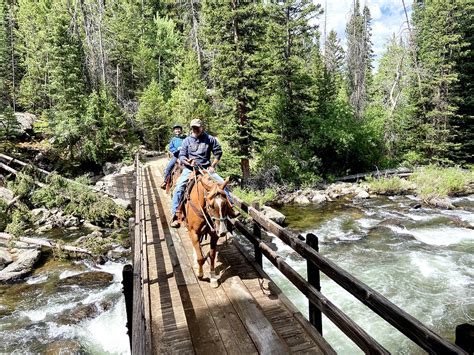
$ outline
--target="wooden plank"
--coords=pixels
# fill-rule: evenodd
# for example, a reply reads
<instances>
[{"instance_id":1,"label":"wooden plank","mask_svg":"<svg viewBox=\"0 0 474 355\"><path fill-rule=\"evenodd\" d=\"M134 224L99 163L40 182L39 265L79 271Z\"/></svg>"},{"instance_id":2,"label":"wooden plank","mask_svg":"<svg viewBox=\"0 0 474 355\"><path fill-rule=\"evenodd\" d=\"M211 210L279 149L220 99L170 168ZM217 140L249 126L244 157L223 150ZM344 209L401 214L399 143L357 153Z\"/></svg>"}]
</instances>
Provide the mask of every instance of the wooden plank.
<instances>
[{"instance_id":1,"label":"wooden plank","mask_svg":"<svg viewBox=\"0 0 474 355\"><path fill-rule=\"evenodd\" d=\"M181 296L182 294L183 304L186 312L186 316L195 352L198 354L221 354L226 353L225 347L217 327L211 314L200 288L199 284L192 284L194 285L179 286Z\"/></svg>"},{"instance_id":2,"label":"wooden plank","mask_svg":"<svg viewBox=\"0 0 474 355\"><path fill-rule=\"evenodd\" d=\"M150 294L150 310L152 317L153 353L181 353L190 354L194 353L193 347L186 317L175 277L174 269L163 227L160 222L159 211L160 202L158 191L154 187L156 183L156 178L151 169L147 168L147 177L146 195L147 203L146 207L148 211L147 218L144 222L147 233L147 239L146 248L148 252L149 272L150 280L149 284Z\"/></svg>"},{"instance_id":3,"label":"wooden plank","mask_svg":"<svg viewBox=\"0 0 474 355\"><path fill-rule=\"evenodd\" d=\"M229 278L222 284L227 296L233 305L246 328L253 340L260 354L287 354L289 351L288 347L275 331L270 323L266 318L255 300L243 284L239 277L235 276Z\"/></svg>"},{"instance_id":4,"label":"wooden plank","mask_svg":"<svg viewBox=\"0 0 474 355\"><path fill-rule=\"evenodd\" d=\"M228 298L223 288L219 287L214 289L207 284L202 283L201 288L209 309L222 339L227 352L233 354L257 354L258 352L251 338L241 320L237 312Z\"/></svg>"}]
</instances>

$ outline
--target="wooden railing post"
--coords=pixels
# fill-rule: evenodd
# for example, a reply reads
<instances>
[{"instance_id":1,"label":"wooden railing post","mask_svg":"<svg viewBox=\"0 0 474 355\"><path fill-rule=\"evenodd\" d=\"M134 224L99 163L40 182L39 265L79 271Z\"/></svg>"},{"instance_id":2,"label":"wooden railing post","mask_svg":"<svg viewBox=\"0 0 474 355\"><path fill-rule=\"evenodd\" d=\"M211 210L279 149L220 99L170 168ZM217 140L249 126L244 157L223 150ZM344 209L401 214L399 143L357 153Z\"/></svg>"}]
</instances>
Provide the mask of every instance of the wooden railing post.
<instances>
[{"instance_id":1,"label":"wooden railing post","mask_svg":"<svg viewBox=\"0 0 474 355\"><path fill-rule=\"evenodd\" d=\"M474 325L466 323L459 325L456 328L455 340L455 344L464 350L469 354L473 354L474 350Z\"/></svg>"},{"instance_id":2,"label":"wooden railing post","mask_svg":"<svg viewBox=\"0 0 474 355\"><path fill-rule=\"evenodd\" d=\"M126 324L128 331L130 346L130 350L132 346L132 337L133 327L132 323L133 315L132 317L133 303L133 266L130 264L126 264L123 268L122 274L123 278L122 282L123 288L123 292L125 300L127 320L127 324Z\"/></svg>"},{"instance_id":3,"label":"wooden railing post","mask_svg":"<svg viewBox=\"0 0 474 355\"><path fill-rule=\"evenodd\" d=\"M319 291L321 290L320 281L320 272L318 267L311 261L307 260L307 278L309 283L313 286ZM322 315L320 310L309 300L309 321L318 331L322 336ZM319 252L318 240L317 236L309 232L306 236L306 243L317 252Z\"/></svg>"},{"instance_id":4,"label":"wooden railing post","mask_svg":"<svg viewBox=\"0 0 474 355\"><path fill-rule=\"evenodd\" d=\"M255 244L254 249L255 261L259 266L263 268L262 252L261 252L260 248L256 245ZM253 233L256 237L260 239L261 237L261 228L259 224L254 220L253 223ZM260 210L259 202L255 200L252 204L252 207L258 211Z\"/></svg>"}]
</instances>

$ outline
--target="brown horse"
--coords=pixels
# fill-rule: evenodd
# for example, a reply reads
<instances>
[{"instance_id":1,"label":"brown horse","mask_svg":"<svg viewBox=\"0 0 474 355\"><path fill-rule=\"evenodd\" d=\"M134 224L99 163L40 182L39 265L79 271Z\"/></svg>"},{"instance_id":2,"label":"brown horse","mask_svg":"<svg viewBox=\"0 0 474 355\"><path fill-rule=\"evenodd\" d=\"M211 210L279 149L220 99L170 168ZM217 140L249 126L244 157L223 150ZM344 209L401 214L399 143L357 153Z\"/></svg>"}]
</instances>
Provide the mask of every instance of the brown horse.
<instances>
[{"instance_id":1,"label":"brown horse","mask_svg":"<svg viewBox=\"0 0 474 355\"><path fill-rule=\"evenodd\" d=\"M180 176L183 170L183 166L180 162L178 159L174 166L169 177L166 182L166 193L169 194L169 193L176 184L176 183Z\"/></svg>"},{"instance_id":2,"label":"brown horse","mask_svg":"<svg viewBox=\"0 0 474 355\"><path fill-rule=\"evenodd\" d=\"M216 248L219 237L225 236L227 229L226 223L227 217L234 217L235 215L224 189L230 179L226 179L221 185L215 181L207 174L196 177L191 177L196 180L191 190L185 206L186 222L188 231L191 238L196 256L197 266L197 274L200 279L204 276L203 269L203 265L209 256L210 262L210 282L212 287L218 287L218 283L217 276L215 272L215 266ZM210 237L210 252L205 256L203 256L200 242L207 233Z\"/></svg>"}]
</instances>

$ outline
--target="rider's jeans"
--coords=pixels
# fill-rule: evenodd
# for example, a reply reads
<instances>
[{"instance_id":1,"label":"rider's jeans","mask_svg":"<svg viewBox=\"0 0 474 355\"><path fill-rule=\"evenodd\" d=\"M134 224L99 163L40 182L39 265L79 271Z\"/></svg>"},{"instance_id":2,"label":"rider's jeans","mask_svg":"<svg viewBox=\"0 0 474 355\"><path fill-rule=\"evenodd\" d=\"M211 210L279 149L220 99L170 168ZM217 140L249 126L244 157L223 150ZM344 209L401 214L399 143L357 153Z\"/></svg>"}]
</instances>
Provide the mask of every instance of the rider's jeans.
<instances>
[{"instance_id":1,"label":"rider's jeans","mask_svg":"<svg viewBox=\"0 0 474 355\"><path fill-rule=\"evenodd\" d=\"M178 180L175 188L173 194L171 211L171 215L174 216L178 207L181 197L185 190L188 178L192 171L191 169L185 168L184 169ZM219 183L223 183L224 179L214 172L215 173L209 174ZM230 201L233 205L233 201L229 191L227 187L224 189Z\"/></svg>"},{"instance_id":2,"label":"rider's jeans","mask_svg":"<svg viewBox=\"0 0 474 355\"><path fill-rule=\"evenodd\" d=\"M174 166L177 161L177 159L174 155L170 160L164 172L164 181L166 181L166 180L171 173L172 170Z\"/></svg>"}]
</instances>

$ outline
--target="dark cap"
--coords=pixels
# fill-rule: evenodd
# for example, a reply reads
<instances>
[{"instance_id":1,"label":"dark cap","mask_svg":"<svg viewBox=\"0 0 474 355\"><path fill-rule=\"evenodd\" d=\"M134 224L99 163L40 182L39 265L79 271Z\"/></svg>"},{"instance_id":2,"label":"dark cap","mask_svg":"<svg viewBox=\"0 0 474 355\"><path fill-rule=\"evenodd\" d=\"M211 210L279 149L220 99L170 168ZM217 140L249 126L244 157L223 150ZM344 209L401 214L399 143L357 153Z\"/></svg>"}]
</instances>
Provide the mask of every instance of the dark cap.
<instances>
[{"instance_id":1,"label":"dark cap","mask_svg":"<svg viewBox=\"0 0 474 355\"><path fill-rule=\"evenodd\" d=\"M179 124L174 124L173 129L173 130L177 128L180 128L182 131L182 126Z\"/></svg>"}]
</instances>

